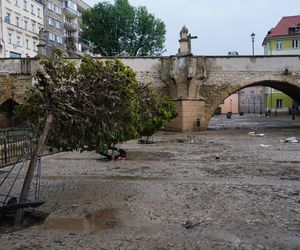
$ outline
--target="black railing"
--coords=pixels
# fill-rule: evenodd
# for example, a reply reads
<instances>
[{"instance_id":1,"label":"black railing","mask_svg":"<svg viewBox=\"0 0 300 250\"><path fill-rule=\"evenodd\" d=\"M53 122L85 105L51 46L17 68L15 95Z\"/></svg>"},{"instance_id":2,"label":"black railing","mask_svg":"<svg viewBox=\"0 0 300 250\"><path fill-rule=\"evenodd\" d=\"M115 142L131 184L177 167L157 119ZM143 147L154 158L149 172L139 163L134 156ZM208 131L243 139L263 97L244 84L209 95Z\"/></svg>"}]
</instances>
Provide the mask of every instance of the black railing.
<instances>
[{"instance_id":1,"label":"black railing","mask_svg":"<svg viewBox=\"0 0 300 250\"><path fill-rule=\"evenodd\" d=\"M90 42L87 40L82 38L78 38L78 42L87 46L90 46Z\"/></svg>"},{"instance_id":2,"label":"black railing","mask_svg":"<svg viewBox=\"0 0 300 250\"><path fill-rule=\"evenodd\" d=\"M25 153L32 152L35 139L35 130L32 128L19 128L15 129L11 128L9 129L0 129L0 168L14 163L19 159L21 155Z\"/></svg>"}]
</instances>

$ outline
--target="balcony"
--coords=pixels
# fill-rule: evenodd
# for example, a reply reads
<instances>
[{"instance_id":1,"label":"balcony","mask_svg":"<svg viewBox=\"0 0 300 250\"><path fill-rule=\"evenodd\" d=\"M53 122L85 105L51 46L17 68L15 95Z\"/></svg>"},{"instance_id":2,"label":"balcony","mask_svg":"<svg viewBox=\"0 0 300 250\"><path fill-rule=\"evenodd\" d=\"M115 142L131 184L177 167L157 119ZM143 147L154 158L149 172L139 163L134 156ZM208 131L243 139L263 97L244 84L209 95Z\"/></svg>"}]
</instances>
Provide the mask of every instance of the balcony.
<instances>
[{"instance_id":1,"label":"balcony","mask_svg":"<svg viewBox=\"0 0 300 250\"><path fill-rule=\"evenodd\" d=\"M63 10L64 10L64 14L68 17L73 18L78 17L78 11L76 11L71 8L67 6L65 6Z\"/></svg>"},{"instance_id":2,"label":"balcony","mask_svg":"<svg viewBox=\"0 0 300 250\"><path fill-rule=\"evenodd\" d=\"M64 25L66 29L67 30L72 31L76 31L80 29L79 25L75 23L66 21L65 20Z\"/></svg>"},{"instance_id":3,"label":"balcony","mask_svg":"<svg viewBox=\"0 0 300 250\"><path fill-rule=\"evenodd\" d=\"M86 49L90 47L90 42L88 40L80 38L78 38L78 42L82 45L82 47L86 48Z\"/></svg>"}]
</instances>

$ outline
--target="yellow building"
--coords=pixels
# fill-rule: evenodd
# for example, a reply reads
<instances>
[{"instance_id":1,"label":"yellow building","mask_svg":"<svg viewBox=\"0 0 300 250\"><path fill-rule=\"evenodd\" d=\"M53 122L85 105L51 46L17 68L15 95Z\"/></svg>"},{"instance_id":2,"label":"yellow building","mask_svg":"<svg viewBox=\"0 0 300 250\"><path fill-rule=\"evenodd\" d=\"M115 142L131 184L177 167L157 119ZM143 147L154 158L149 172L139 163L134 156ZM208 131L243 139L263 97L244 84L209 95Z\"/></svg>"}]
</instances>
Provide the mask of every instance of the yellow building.
<instances>
[{"instance_id":1,"label":"yellow building","mask_svg":"<svg viewBox=\"0 0 300 250\"><path fill-rule=\"evenodd\" d=\"M295 16L286 16L281 18L277 25L268 32L263 42L264 52L265 55L300 55L300 15ZM266 109L272 111L276 110L280 112L288 111L292 106L292 99L283 93L279 91L269 88L265 88L266 102Z\"/></svg>"}]
</instances>

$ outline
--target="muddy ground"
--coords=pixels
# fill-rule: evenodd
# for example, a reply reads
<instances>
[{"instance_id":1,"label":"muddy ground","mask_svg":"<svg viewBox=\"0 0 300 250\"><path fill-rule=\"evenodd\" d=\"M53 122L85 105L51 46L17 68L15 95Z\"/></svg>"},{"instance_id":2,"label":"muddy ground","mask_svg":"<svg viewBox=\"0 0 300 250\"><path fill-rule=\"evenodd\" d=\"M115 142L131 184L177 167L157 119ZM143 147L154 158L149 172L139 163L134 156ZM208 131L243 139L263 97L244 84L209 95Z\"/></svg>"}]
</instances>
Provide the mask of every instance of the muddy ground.
<instances>
[{"instance_id":1,"label":"muddy ground","mask_svg":"<svg viewBox=\"0 0 300 250\"><path fill-rule=\"evenodd\" d=\"M276 122L257 116L255 121L244 117L237 121L216 117L210 124L211 130L199 133L176 133L160 132L153 137L155 143L144 145L131 141L122 145L128 152L128 159L121 161L106 162L97 160L100 156L92 152L87 153L69 152L47 156L42 158L42 178L41 197L47 202L38 209L50 213L43 223L21 230L13 232L2 228L0 249L273 249L300 249L300 143L284 143L279 140L293 136L300 137L300 122L283 119ZM260 137L248 135L251 130L265 135ZM218 129L232 127L236 129ZM263 120L267 124L272 126L263 125Z\"/></svg>"}]
</instances>

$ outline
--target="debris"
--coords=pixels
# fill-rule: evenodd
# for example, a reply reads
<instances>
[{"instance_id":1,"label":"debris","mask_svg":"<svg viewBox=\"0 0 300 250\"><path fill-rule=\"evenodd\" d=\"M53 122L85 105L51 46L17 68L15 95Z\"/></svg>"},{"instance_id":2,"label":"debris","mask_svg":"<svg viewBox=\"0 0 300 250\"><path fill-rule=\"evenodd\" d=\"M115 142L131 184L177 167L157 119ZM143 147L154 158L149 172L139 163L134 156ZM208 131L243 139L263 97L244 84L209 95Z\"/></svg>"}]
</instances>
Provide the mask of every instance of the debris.
<instances>
[{"instance_id":1,"label":"debris","mask_svg":"<svg viewBox=\"0 0 300 250\"><path fill-rule=\"evenodd\" d=\"M249 132L248 135L256 137L262 137L265 135L262 133L256 134L256 133L252 131L253 132Z\"/></svg>"},{"instance_id":2,"label":"debris","mask_svg":"<svg viewBox=\"0 0 300 250\"><path fill-rule=\"evenodd\" d=\"M298 139L295 137L288 137L288 138L281 140L280 141L280 142L289 143L299 143L299 139Z\"/></svg>"},{"instance_id":3,"label":"debris","mask_svg":"<svg viewBox=\"0 0 300 250\"><path fill-rule=\"evenodd\" d=\"M191 229L199 225L200 223L199 222L193 223L192 221L188 220L186 220L183 224L183 226L187 229Z\"/></svg>"},{"instance_id":4,"label":"debris","mask_svg":"<svg viewBox=\"0 0 300 250\"><path fill-rule=\"evenodd\" d=\"M259 147L261 147L266 148L271 146L272 145L260 144Z\"/></svg>"}]
</instances>

